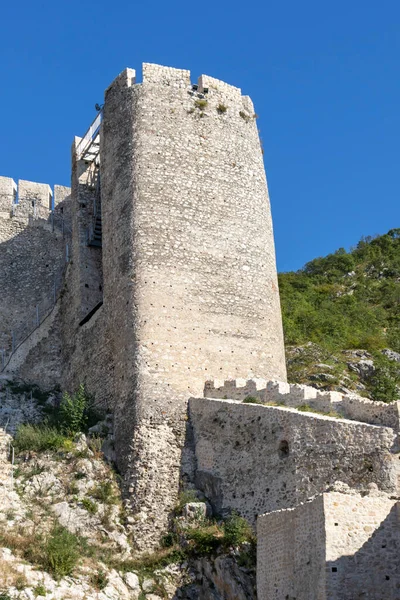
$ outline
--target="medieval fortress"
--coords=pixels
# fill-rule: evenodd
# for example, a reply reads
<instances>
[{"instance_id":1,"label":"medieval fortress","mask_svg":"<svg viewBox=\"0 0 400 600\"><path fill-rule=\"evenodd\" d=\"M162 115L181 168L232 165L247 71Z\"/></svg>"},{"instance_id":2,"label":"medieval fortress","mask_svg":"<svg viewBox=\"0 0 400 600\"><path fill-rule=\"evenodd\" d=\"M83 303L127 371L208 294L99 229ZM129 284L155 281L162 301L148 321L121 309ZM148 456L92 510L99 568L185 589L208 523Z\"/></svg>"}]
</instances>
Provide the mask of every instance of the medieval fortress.
<instances>
[{"instance_id":1,"label":"medieval fortress","mask_svg":"<svg viewBox=\"0 0 400 600\"><path fill-rule=\"evenodd\" d=\"M70 188L0 178L0 369L2 377L17 377L45 388L75 389L82 382L98 403L114 413L115 460L124 478L124 490L134 515L135 542L139 551L156 546L166 528L180 488L193 484L205 494L217 515L237 510L257 529L257 588L259 600L400 600L399 403L386 404L286 383L284 347L270 207L262 155L252 101L239 89L203 74L194 85L188 71L144 63L141 83L136 83L135 70L125 69L106 90L104 106L83 138L75 138L72 149L72 180Z\"/></svg>"}]
</instances>

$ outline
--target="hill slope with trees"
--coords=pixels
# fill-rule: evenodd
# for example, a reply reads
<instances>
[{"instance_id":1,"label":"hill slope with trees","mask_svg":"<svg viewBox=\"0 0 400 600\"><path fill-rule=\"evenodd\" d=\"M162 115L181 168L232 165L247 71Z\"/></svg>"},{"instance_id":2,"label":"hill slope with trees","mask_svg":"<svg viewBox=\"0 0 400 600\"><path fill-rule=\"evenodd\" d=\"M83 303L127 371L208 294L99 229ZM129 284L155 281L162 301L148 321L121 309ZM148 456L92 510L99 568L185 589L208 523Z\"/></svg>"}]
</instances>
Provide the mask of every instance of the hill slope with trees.
<instances>
[{"instance_id":1,"label":"hill slope with trees","mask_svg":"<svg viewBox=\"0 0 400 600\"><path fill-rule=\"evenodd\" d=\"M343 247L330 255L312 260L297 272L280 273L279 277L289 381L299 381L325 389L352 390L376 400L391 401L400 399L400 229L393 229L381 236L362 238L358 244L348 252Z\"/></svg>"}]
</instances>

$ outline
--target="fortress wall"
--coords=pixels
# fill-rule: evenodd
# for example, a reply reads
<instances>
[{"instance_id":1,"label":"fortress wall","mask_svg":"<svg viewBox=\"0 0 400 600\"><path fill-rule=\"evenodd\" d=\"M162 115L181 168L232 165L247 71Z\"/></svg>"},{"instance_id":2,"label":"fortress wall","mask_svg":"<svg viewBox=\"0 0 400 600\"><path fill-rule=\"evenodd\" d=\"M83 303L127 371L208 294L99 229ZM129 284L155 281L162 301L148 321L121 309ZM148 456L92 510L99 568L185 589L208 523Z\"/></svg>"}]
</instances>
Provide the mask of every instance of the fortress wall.
<instances>
[{"instance_id":1,"label":"fortress wall","mask_svg":"<svg viewBox=\"0 0 400 600\"><path fill-rule=\"evenodd\" d=\"M400 401L390 403L378 402L357 396L343 396L341 405L343 412L347 418L370 423L392 427L397 431L400 431Z\"/></svg>"},{"instance_id":2,"label":"fortress wall","mask_svg":"<svg viewBox=\"0 0 400 600\"><path fill-rule=\"evenodd\" d=\"M51 390L60 386L61 374L61 349L60 326L60 301L58 301L47 317L41 324L17 349L12 356L3 373L10 378L16 377L20 378L27 383L39 385L43 390Z\"/></svg>"},{"instance_id":3,"label":"fortress wall","mask_svg":"<svg viewBox=\"0 0 400 600\"><path fill-rule=\"evenodd\" d=\"M400 503L383 495L376 494L362 497L358 494L350 495L331 492L323 495L326 536L326 600L354 600L354 598L383 598L387 600L395 600L399 599L400 579Z\"/></svg>"},{"instance_id":4,"label":"fortress wall","mask_svg":"<svg viewBox=\"0 0 400 600\"><path fill-rule=\"evenodd\" d=\"M91 311L103 298L102 248L88 246L88 229L92 218L95 195L95 190L90 184L92 173L93 165L76 158L76 146L80 139L76 137L72 150L72 196L73 200L71 213L72 225L72 283L74 291L72 300L76 306L76 320L79 322L88 315Z\"/></svg>"},{"instance_id":5,"label":"fortress wall","mask_svg":"<svg viewBox=\"0 0 400 600\"><path fill-rule=\"evenodd\" d=\"M259 516L257 520L257 596L259 600L286 600L291 597L300 600L351 600L362 598L397 600L400 583L400 519L399 502L372 490L369 495L361 495L354 492L348 494L331 491L323 494L312 501L287 510L282 510Z\"/></svg>"},{"instance_id":6,"label":"fortress wall","mask_svg":"<svg viewBox=\"0 0 400 600\"><path fill-rule=\"evenodd\" d=\"M257 520L257 596L258 600L285 600L289 599L304 600L326 600L325 591L325 532L324 503L323 496L319 496L314 501L286 510L282 510L259 516Z\"/></svg>"},{"instance_id":7,"label":"fortress wall","mask_svg":"<svg viewBox=\"0 0 400 600\"><path fill-rule=\"evenodd\" d=\"M191 394L202 394L205 379L255 376L286 379L283 340L269 200L257 128L253 115L240 116L250 103L232 86L210 79L206 107L201 97L189 84L190 72L144 64L142 85L132 83L135 74L127 70L106 90L101 155L103 233L104 307L114 331L112 343L118 389L116 432L120 468L131 473L130 487L134 509L138 511L141 531L146 531L146 522L157 536L157 522L165 525L168 511L176 501L179 463L185 430L186 399ZM164 469L171 456L170 475L156 470ZM154 472L154 482L146 474L149 468ZM227 109L223 114L217 110L222 103Z\"/></svg>"},{"instance_id":8,"label":"fortress wall","mask_svg":"<svg viewBox=\"0 0 400 600\"><path fill-rule=\"evenodd\" d=\"M16 184L13 179L6 177L0 177L0 220L7 219L11 218L13 205L15 201L17 192L17 188ZM0 231L0 237L1 235L1 229Z\"/></svg>"},{"instance_id":9,"label":"fortress wall","mask_svg":"<svg viewBox=\"0 0 400 600\"><path fill-rule=\"evenodd\" d=\"M67 228L68 232L72 230L72 210L71 189L70 187L55 185L54 188L54 213L55 219L59 221L62 219L64 222L64 226Z\"/></svg>"},{"instance_id":10,"label":"fortress wall","mask_svg":"<svg viewBox=\"0 0 400 600\"><path fill-rule=\"evenodd\" d=\"M189 413L194 432L197 464L197 483L219 512L236 509L253 524L258 514L274 510L291 507L324 490L337 479L351 486L364 485L374 481L383 491L394 492L396 488L396 475L391 450L395 435L392 429L309 413L302 413L290 408L237 403L231 400L211 400L200 398L191 398L189 402Z\"/></svg>"},{"instance_id":11,"label":"fortress wall","mask_svg":"<svg viewBox=\"0 0 400 600\"><path fill-rule=\"evenodd\" d=\"M52 208L52 203L53 193L49 185L23 180L18 180L18 203L15 207L15 216L20 219L28 218L29 215L33 215L37 217L48 218Z\"/></svg>"},{"instance_id":12,"label":"fortress wall","mask_svg":"<svg viewBox=\"0 0 400 600\"><path fill-rule=\"evenodd\" d=\"M0 327L0 348L11 348L11 329L21 330L28 319L35 319L36 311L36 305L45 302L51 302L53 297L55 277L59 277L65 262L65 242L60 232L56 231L46 230L42 227L30 227L27 222L15 218L7 219L0 219L0 312L2 316Z\"/></svg>"},{"instance_id":13,"label":"fortress wall","mask_svg":"<svg viewBox=\"0 0 400 600\"><path fill-rule=\"evenodd\" d=\"M289 384L285 382L263 380L254 378L249 380L241 379L223 381L219 380L206 381L204 388L204 397L210 398L229 399L242 401L250 396L266 403L275 403L290 407L297 408L305 405L317 411L329 412L333 411L348 419L392 428L396 431L400 431L400 401L389 403L370 400L354 394L344 395L338 392L328 392L320 391L315 388L301 384Z\"/></svg>"}]
</instances>

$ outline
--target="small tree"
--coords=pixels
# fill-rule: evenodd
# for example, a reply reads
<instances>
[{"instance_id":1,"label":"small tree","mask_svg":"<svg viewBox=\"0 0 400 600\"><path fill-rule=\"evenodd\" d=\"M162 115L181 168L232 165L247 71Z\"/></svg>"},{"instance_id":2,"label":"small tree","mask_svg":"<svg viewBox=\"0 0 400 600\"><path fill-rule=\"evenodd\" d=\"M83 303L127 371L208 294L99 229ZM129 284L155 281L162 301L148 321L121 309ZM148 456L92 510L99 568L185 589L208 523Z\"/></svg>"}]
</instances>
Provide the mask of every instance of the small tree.
<instances>
[{"instance_id":1,"label":"small tree","mask_svg":"<svg viewBox=\"0 0 400 600\"><path fill-rule=\"evenodd\" d=\"M88 413L90 406L90 401L88 396L82 383L75 394L71 395L67 392L64 393L60 406L60 424L62 429L69 434L74 434L86 429L88 421Z\"/></svg>"}]
</instances>

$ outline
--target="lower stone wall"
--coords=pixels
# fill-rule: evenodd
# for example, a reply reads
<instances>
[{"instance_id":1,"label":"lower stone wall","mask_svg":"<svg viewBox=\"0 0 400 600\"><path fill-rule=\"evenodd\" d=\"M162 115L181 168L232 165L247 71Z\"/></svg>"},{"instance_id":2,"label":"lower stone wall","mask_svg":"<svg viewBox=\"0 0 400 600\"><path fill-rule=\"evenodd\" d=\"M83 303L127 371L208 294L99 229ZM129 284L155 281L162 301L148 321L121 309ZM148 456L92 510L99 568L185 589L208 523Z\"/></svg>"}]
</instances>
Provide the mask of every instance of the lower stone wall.
<instances>
[{"instance_id":1,"label":"lower stone wall","mask_svg":"<svg viewBox=\"0 0 400 600\"><path fill-rule=\"evenodd\" d=\"M398 501L370 486L368 495L349 490L345 493L333 491L322 494L312 501L287 510L276 511L259 517L257 521L257 600L358 600L362 599L381 600L399 600L400 582L400 507Z\"/></svg>"},{"instance_id":2,"label":"lower stone wall","mask_svg":"<svg viewBox=\"0 0 400 600\"><path fill-rule=\"evenodd\" d=\"M400 503L377 492L363 497L358 494L350 495L333 492L324 495L324 510L326 533L326 600L352 600L362 598L396 600L400 599Z\"/></svg>"},{"instance_id":3,"label":"lower stone wall","mask_svg":"<svg viewBox=\"0 0 400 600\"><path fill-rule=\"evenodd\" d=\"M257 515L274 510L292 507L314 495L323 491L337 479L351 486L364 486L374 481L384 491L392 492L396 491L396 475L391 450L395 437L392 429L318 415L298 412L294 409L239 403L234 401L191 398L189 402L189 413L194 432L197 466L196 483L211 501L215 510L224 513L234 508L254 524Z\"/></svg>"},{"instance_id":4,"label":"lower stone wall","mask_svg":"<svg viewBox=\"0 0 400 600\"><path fill-rule=\"evenodd\" d=\"M260 516L257 521L257 600L325 600L325 526L323 504L323 497L321 496L312 502L301 505L294 509L283 510Z\"/></svg>"}]
</instances>

